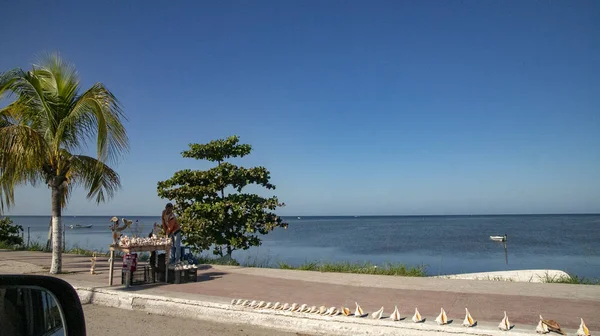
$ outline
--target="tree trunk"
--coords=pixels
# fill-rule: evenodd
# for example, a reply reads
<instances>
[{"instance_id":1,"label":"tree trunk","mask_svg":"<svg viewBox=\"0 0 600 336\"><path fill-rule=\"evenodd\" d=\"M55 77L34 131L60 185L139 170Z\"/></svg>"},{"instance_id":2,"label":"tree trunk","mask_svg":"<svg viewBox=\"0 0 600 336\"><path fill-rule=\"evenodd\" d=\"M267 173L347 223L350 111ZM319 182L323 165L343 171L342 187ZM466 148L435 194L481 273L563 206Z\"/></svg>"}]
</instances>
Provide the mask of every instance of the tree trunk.
<instances>
[{"instance_id":1,"label":"tree trunk","mask_svg":"<svg viewBox=\"0 0 600 336\"><path fill-rule=\"evenodd\" d=\"M52 217L49 222L48 234L47 241L45 249L45 251L50 251L51 249L52 230Z\"/></svg>"},{"instance_id":2,"label":"tree trunk","mask_svg":"<svg viewBox=\"0 0 600 336\"><path fill-rule=\"evenodd\" d=\"M61 273L62 269L62 229L61 210L62 191L61 187L51 186L52 194L51 198L52 206L52 259L50 271L50 274L56 274Z\"/></svg>"}]
</instances>

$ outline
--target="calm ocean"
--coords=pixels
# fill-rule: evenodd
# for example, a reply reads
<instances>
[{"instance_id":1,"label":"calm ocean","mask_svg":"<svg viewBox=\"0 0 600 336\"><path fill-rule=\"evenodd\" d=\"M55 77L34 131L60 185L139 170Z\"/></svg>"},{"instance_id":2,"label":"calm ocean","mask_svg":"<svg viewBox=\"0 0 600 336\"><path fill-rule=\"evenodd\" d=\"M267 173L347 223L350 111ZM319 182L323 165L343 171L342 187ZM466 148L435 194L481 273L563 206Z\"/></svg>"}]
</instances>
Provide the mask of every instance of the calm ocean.
<instances>
[{"instance_id":1,"label":"calm ocean","mask_svg":"<svg viewBox=\"0 0 600 336\"><path fill-rule=\"evenodd\" d=\"M283 218L290 224L288 230L278 229L265 236L262 246L245 251L235 251L233 256L241 262L256 261L262 263L268 262L275 265L280 261L297 265L306 261L341 261L382 263L391 262L413 265L425 264L430 275L488 271L528 269L560 269L580 276L600 278L600 215L528 215L524 216L411 216L347 217L291 217ZM64 217L64 224L94 224L90 229L66 229L67 246L78 245L85 248L106 250L110 242L109 217L99 216L83 217ZM50 217L12 216L13 221L23 226L27 237L27 228L30 227L31 240L46 241ZM119 216L140 221L144 226L143 232L147 235L151 230L152 224L159 221L160 217L137 217ZM508 234L508 241L506 251L503 244L491 241L489 235L501 235Z\"/></svg>"}]
</instances>

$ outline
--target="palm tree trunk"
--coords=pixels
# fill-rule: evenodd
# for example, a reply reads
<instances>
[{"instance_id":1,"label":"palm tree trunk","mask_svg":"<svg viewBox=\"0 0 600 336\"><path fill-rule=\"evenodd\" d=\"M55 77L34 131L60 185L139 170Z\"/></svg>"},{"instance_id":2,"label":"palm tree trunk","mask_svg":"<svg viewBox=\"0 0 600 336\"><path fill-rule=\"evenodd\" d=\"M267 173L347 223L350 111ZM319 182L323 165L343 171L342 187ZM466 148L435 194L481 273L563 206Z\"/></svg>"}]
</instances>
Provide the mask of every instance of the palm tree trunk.
<instances>
[{"instance_id":1,"label":"palm tree trunk","mask_svg":"<svg viewBox=\"0 0 600 336\"><path fill-rule=\"evenodd\" d=\"M49 222L49 227L47 241L44 252L45 251L50 251L51 249L52 230L52 217Z\"/></svg>"},{"instance_id":2,"label":"palm tree trunk","mask_svg":"<svg viewBox=\"0 0 600 336\"><path fill-rule=\"evenodd\" d=\"M53 186L51 187L52 193L51 199L52 205L52 259L50 271L50 274L57 274L61 272L62 268L62 230L61 209L62 192L61 187Z\"/></svg>"}]
</instances>

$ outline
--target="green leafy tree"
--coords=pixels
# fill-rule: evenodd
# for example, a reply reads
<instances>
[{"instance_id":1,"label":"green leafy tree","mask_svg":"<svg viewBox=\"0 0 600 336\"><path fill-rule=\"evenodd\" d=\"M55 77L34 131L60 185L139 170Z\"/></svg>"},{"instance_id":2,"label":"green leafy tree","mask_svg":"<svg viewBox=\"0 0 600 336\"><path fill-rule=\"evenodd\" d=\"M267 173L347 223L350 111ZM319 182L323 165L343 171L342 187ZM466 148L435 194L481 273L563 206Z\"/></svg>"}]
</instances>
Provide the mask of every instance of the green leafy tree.
<instances>
[{"instance_id":1,"label":"green leafy tree","mask_svg":"<svg viewBox=\"0 0 600 336\"><path fill-rule=\"evenodd\" d=\"M0 74L0 99L15 97L0 109L0 211L14 203L14 188L26 184L35 186L41 183L47 185L51 191L52 239L52 261L50 273L55 274L61 272L62 231L61 214L75 186L83 186L88 192L87 197L99 203L111 198L120 186L120 176L107 164L114 163L119 156L128 150L129 144L127 134L122 122L125 118L117 99L103 84L97 83L82 93L75 68L61 59L56 53L45 57L28 71L17 68ZM96 140L95 157L83 155L90 140Z\"/></svg>"},{"instance_id":2,"label":"green leafy tree","mask_svg":"<svg viewBox=\"0 0 600 336\"><path fill-rule=\"evenodd\" d=\"M187 169L176 172L170 179L158 183L158 196L175 201L175 210L179 215L185 243L199 250L207 250L213 247L213 253L222 256L226 253L229 257L234 250L245 249L262 244L259 235L265 235L277 227L287 226L274 212L276 208L284 206L276 196L267 198L254 194L242 192L245 187L252 184L271 190L276 186L270 183L270 172L264 167L244 168L225 161L231 158L240 158L250 154L252 147L248 144L239 144L239 136L232 137L212 141L207 144L190 144L188 150L182 152L182 157L217 162L217 166L204 171Z\"/></svg>"},{"instance_id":3,"label":"green leafy tree","mask_svg":"<svg viewBox=\"0 0 600 336\"><path fill-rule=\"evenodd\" d=\"M13 246L14 245L23 245L23 239L21 235L23 229L21 225L14 225L12 221L9 217L4 217L6 218L0 219L0 242Z\"/></svg>"}]
</instances>

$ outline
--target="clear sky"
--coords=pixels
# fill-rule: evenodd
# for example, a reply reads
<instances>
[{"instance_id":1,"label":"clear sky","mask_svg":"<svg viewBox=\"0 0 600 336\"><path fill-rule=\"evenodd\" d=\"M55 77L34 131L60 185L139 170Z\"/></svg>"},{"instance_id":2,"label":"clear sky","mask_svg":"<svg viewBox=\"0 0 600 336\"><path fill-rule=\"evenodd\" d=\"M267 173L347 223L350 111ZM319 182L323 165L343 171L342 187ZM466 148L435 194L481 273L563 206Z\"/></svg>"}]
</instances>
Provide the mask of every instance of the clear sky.
<instances>
[{"instance_id":1,"label":"clear sky","mask_svg":"<svg viewBox=\"0 0 600 336\"><path fill-rule=\"evenodd\" d=\"M263 165L271 170L277 196L288 205L279 212L286 215L451 214L600 212L600 1L354 1L348 0L302 1L2 1L1 5L3 33L0 42L0 72L15 67L28 67L40 52L57 51L77 66L84 87L100 80L121 100L128 118L131 152L117 167L124 186L112 202L99 206L85 200L83 192L75 193L65 214L120 214L159 215L165 201L156 196L156 183L182 168L205 168L207 164L179 157L189 142L201 143L235 134L254 146L254 154L242 161L244 165ZM33 189L20 187L12 214L50 214L50 191L43 186Z\"/></svg>"}]
</instances>

